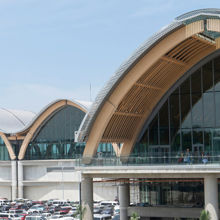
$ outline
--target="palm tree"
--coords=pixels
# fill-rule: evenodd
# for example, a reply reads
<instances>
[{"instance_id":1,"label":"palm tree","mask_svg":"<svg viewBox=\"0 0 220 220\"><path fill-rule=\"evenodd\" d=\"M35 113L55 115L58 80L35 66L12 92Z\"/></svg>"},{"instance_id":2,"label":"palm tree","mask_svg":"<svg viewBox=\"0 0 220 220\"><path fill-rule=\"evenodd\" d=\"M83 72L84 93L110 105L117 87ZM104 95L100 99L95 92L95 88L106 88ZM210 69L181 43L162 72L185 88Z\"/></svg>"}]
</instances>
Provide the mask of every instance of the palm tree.
<instances>
[{"instance_id":1,"label":"palm tree","mask_svg":"<svg viewBox=\"0 0 220 220\"><path fill-rule=\"evenodd\" d=\"M140 219L139 215L135 212L133 213L132 214L130 218L130 220L136 220Z\"/></svg>"},{"instance_id":2,"label":"palm tree","mask_svg":"<svg viewBox=\"0 0 220 220\"><path fill-rule=\"evenodd\" d=\"M204 210L203 209L200 216L200 220L210 220L210 215L208 211Z\"/></svg>"}]
</instances>

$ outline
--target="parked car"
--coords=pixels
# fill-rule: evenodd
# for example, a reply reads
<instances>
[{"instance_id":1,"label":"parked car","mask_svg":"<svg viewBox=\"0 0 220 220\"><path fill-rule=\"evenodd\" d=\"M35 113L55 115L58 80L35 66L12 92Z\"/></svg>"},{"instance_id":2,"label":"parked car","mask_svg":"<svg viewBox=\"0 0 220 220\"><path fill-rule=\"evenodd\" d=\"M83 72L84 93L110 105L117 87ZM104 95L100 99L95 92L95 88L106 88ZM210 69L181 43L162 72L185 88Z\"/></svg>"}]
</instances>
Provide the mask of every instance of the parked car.
<instances>
[{"instance_id":1,"label":"parked car","mask_svg":"<svg viewBox=\"0 0 220 220\"><path fill-rule=\"evenodd\" d=\"M60 211L59 209L60 214L66 215L65 214L69 213L69 211L73 208L69 206L64 206L66 207L60 207Z\"/></svg>"},{"instance_id":2,"label":"parked car","mask_svg":"<svg viewBox=\"0 0 220 220\"><path fill-rule=\"evenodd\" d=\"M107 214L94 214L94 216L93 220L112 220L112 216Z\"/></svg>"},{"instance_id":3,"label":"parked car","mask_svg":"<svg viewBox=\"0 0 220 220\"><path fill-rule=\"evenodd\" d=\"M27 215L25 220L48 220L46 218L41 215L37 214L32 214L34 215Z\"/></svg>"},{"instance_id":4,"label":"parked car","mask_svg":"<svg viewBox=\"0 0 220 220\"><path fill-rule=\"evenodd\" d=\"M21 214L27 211L24 210L22 209L10 209L9 212L11 214Z\"/></svg>"},{"instance_id":5,"label":"parked car","mask_svg":"<svg viewBox=\"0 0 220 220\"><path fill-rule=\"evenodd\" d=\"M41 213L47 209L42 205L35 205L33 206L28 210L28 214L35 213Z\"/></svg>"},{"instance_id":6,"label":"parked car","mask_svg":"<svg viewBox=\"0 0 220 220\"><path fill-rule=\"evenodd\" d=\"M120 214L117 214L113 216L112 219L113 220L120 220Z\"/></svg>"}]
</instances>

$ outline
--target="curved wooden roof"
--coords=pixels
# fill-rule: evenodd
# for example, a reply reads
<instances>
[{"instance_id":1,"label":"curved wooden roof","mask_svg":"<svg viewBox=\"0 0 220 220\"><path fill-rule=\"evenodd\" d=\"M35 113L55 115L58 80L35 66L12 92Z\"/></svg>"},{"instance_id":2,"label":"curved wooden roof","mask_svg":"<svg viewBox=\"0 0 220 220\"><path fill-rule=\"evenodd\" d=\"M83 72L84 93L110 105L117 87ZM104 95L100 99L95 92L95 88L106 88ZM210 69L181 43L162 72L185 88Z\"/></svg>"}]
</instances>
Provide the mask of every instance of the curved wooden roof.
<instances>
[{"instance_id":1,"label":"curved wooden roof","mask_svg":"<svg viewBox=\"0 0 220 220\"><path fill-rule=\"evenodd\" d=\"M88 112L87 116L90 120L85 120L86 125L81 125L81 135L78 139L87 141L84 153L84 157L91 157L96 153L99 142L124 143L120 150L120 155L125 156L129 155L136 140L138 135L142 129L146 120L152 113L156 105L173 85L191 68L202 59L220 48L219 31L220 33L220 21L219 19L220 11L210 15L204 16L204 12L195 14L192 20L192 15L188 20L184 18L184 22L159 37L156 44L152 44L150 48L137 58L126 72L120 76L99 104L95 103L96 107L95 113ZM94 110L94 106L91 108Z\"/></svg>"}]
</instances>

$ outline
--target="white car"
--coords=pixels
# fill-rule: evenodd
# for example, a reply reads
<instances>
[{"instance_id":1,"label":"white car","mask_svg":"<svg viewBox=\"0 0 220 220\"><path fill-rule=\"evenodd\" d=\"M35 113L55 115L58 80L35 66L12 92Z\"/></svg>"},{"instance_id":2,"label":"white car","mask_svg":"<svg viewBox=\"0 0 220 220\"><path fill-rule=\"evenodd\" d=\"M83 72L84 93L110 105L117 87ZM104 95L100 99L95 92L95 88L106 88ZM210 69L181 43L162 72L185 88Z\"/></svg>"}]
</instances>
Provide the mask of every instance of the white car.
<instances>
[{"instance_id":1,"label":"white car","mask_svg":"<svg viewBox=\"0 0 220 220\"><path fill-rule=\"evenodd\" d=\"M94 214L93 218L94 216L93 220L112 220L112 216L107 214Z\"/></svg>"},{"instance_id":2,"label":"white car","mask_svg":"<svg viewBox=\"0 0 220 220\"><path fill-rule=\"evenodd\" d=\"M41 205L36 205L32 206L29 210L28 208L28 214L36 213L40 213L44 211L45 207Z\"/></svg>"}]
</instances>

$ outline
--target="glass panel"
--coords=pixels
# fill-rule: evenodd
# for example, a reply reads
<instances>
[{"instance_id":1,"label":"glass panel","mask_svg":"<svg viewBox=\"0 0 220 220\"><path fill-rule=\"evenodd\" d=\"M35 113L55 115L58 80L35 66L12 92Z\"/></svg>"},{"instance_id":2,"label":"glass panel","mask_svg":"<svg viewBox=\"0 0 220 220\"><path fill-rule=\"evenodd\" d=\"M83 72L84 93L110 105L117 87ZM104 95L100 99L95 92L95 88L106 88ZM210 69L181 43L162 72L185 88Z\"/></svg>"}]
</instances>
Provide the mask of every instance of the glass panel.
<instances>
[{"instance_id":1,"label":"glass panel","mask_svg":"<svg viewBox=\"0 0 220 220\"><path fill-rule=\"evenodd\" d=\"M111 143L100 143L98 148L97 151L97 156L101 157L99 156L106 157L115 156L115 152Z\"/></svg>"},{"instance_id":2,"label":"glass panel","mask_svg":"<svg viewBox=\"0 0 220 220\"><path fill-rule=\"evenodd\" d=\"M190 92L190 79L189 78L183 82L180 88L181 90L181 94L189 94Z\"/></svg>"},{"instance_id":3,"label":"glass panel","mask_svg":"<svg viewBox=\"0 0 220 220\"><path fill-rule=\"evenodd\" d=\"M195 93L193 94L192 95L192 127L196 128L197 127L202 127L203 123L203 108L201 96L202 96L201 93Z\"/></svg>"},{"instance_id":4,"label":"glass panel","mask_svg":"<svg viewBox=\"0 0 220 220\"><path fill-rule=\"evenodd\" d=\"M149 127L149 144L152 145L158 145L158 116L155 116L154 120L152 121Z\"/></svg>"},{"instance_id":5,"label":"glass panel","mask_svg":"<svg viewBox=\"0 0 220 220\"><path fill-rule=\"evenodd\" d=\"M212 61L204 65L202 69L203 73L203 92L212 91L213 89L213 78L212 65Z\"/></svg>"},{"instance_id":6,"label":"glass panel","mask_svg":"<svg viewBox=\"0 0 220 220\"><path fill-rule=\"evenodd\" d=\"M212 93L204 93L203 96L203 101L204 105L203 103L204 109L204 127L213 127L214 125L214 121L215 123L214 118L215 117L214 110L214 94Z\"/></svg>"},{"instance_id":7,"label":"glass panel","mask_svg":"<svg viewBox=\"0 0 220 220\"><path fill-rule=\"evenodd\" d=\"M191 128L191 120L190 103L190 94L181 94L181 113L182 121L181 119L182 123L182 128Z\"/></svg>"},{"instance_id":8,"label":"glass panel","mask_svg":"<svg viewBox=\"0 0 220 220\"><path fill-rule=\"evenodd\" d=\"M215 91L220 91L220 57L219 57L215 59L214 62L214 79L215 87Z\"/></svg>"},{"instance_id":9,"label":"glass panel","mask_svg":"<svg viewBox=\"0 0 220 220\"><path fill-rule=\"evenodd\" d=\"M213 151L215 151L220 152L220 128L216 128L218 129L214 129L213 132Z\"/></svg>"},{"instance_id":10,"label":"glass panel","mask_svg":"<svg viewBox=\"0 0 220 220\"><path fill-rule=\"evenodd\" d=\"M142 137L140 142L143 143L148 143L148 129L146 129L146 130Z\"/></svg>"},{"instance_id":11,"label":"glass panel","mask_svg":"<svg viewBox=\"0 0 220 220\"><path fill-rule=\"evenodd\" d=\"M212 130L210 129L204 129L204 150L205 152L209 151L208 152L212 151Z\"/></svg>"},{"instance_id":12,"label":"glass panel","mask_svg":"<svg viewBox=\"0 0 220 220\"><path fill-rule=\"evenodd\" d=\"M203 133L201 129L193 129L193 145L203 145Z\"/></svg>"},{"instance_id":13,"label":"glass panel","mask_svg":"<svg viewBox=\"0 0 220 220\"><path fill-rule=\"evenodd\" d=\"M193 159L192 157L192 162L195 163L202 163L203 156L201 155L204 155L204 151L203 138L203 131L200 129L193 129L193 138L192 153Z\"/></svg>"},{"instance_id":14,"label":"glass panel","mask_svg":"<svg viewBox=\"0 0 220 220\"><path fill-rule=\"evenodd\" d=\"M168 145L169 143L169 124L168 107L168 102L165 102L159 113L160 121L159 119L160 125L160 144L163 145Z\"/></svg>"},{"instance_id":15,"label":"glass panel","mask_svg":"<svg viewBox=\"0 0 220 220\"><path fill-rule=\"evenodd\" d=\"M220 127L220 92L216 92L215 95L215 108L216 120L215 118L216 122L215 120L216 124L216 127Z\"/></svg>"},{"instance_id":16,"label":"glass panel","mask_svg":"<svg viewBox=\"0 0 220 220\"><path fill-rule=\"evenodd\" d=\"M182 150L185 151L188 149L191 151L192 151L192 146L191 129L182 129Z\"/></svg>"},{"instance_id":17,"label":"glass panel","mask_svg":"<svg viewBox=\"0 0 220 220\"><path fill-rule=\"evenodd\" d=\"M171 95L170 98L170 125L172 129L177 130L179 128L180 120L179 102L179 94L175 95Z\"/></svg>"},{"instance_id":18,"label":"glass panel","mask_svg":"<svg viewBox=\"0 0 220 220\"><path fill-rule=\"evenodd\" d=\"M0 136L0 160L10 160L10 157L6 146L2 138Z\"/></svg>"},{"instance_id":19,"label":"glass panel","mask_svg":"<svg viewBox=\"0 0 220 220\"><path fill-rule=\"evenodd\" d=\"M176 130L171 129L171 150L174 152L179 152L181 151L180 138L180 134L179 130L177 133Z\"/></svg>"},{"instance_id":20,"label":"glass panel","mask_svg":"<svg viewBox=\"0 0 220 220\"><path fill-rule=\"evenodd\" d=\"M201 86L201 69L198 70L194 73L192 74L191 78L191 82L192 94L197 93L201 94L202 91Z\"/></svg>"}]
</instances>

